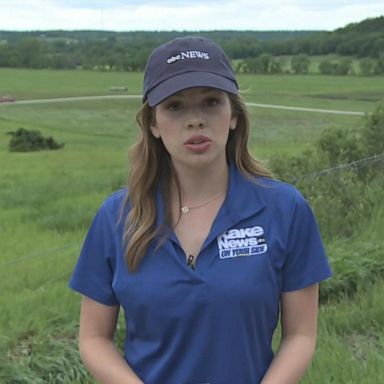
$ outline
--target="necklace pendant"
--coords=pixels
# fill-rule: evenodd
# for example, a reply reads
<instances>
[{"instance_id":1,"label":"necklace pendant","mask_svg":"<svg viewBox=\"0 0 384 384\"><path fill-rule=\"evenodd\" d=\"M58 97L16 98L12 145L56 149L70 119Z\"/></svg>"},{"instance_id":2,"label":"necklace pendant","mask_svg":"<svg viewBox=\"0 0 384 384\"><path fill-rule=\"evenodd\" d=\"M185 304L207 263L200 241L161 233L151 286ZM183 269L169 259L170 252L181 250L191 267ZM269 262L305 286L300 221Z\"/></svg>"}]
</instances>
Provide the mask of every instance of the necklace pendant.
<instances>
[{"instance_id":1,"label":"necklace pendant","mask_svg":"<svg viewBox=\"0 0 384 384\"><path fill-rule=\"evenodd\" d=\"M183 214L187 214L190 210L191 209L187 206L183 206L181 209L181 211Z\"/></svg>"}]
</instances>

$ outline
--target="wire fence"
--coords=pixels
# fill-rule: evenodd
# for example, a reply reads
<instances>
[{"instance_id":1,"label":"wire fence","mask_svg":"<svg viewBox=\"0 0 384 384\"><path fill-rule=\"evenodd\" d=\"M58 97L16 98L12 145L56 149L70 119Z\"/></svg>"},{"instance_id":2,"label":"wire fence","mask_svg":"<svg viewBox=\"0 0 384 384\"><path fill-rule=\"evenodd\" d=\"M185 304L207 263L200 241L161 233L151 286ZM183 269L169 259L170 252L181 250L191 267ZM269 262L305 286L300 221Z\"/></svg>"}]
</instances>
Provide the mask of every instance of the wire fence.
<instances>
[{"instance_id":1,"label":"wire fence","mask_svg":"<svg viewBox=\"0 0 384 384\"><path fill-rule=\"evenodd\" d=\"M382 154L376 155L357 160L349 163L339 164L336 166L309 173L292 179L291 182L296 183L306 179L312 179L325 176L350 169L358 169L369 164L384 162L384 153ZM62 252L71 249L80 248L80 242L72 242L59 247L50 249L25 255L15 259L4 262L0 264L0 269L4 270L4 268L13 266L21 263L33 261L38 258L49 258ZM42 290L47 286L60 280L64 277L69 277L72 270L67 270L64 272L60 272L51 277L39 285L34 291Z\"/></svg>"},{"instance_id":2,"label":"wire fence","mask_svg":"<svg viewBox=\"0 0 384 384\"><path fill-rule=\"evenodd\" d=\"M329 168L309 173L292 179L290 182L295 183L305 179L317 178L332 173L342 171L349 169L356 169L361 168L369 164L375 163L383 161L384 163L384 154L379 154L381 155L376 155L348 163L343 164L339 164L336 166Z\"/></svg>"},{"instance_id":3,"label":"wire fence","mask_svg":"<svg viewBox=\"0 0 384 384\"><path fill-rule=\"evenodd\" d=\"M57 274L56 274L49 279L40 284L38 287L33 290L34 291L41 291L48 286L60 280L65 277L68 278L72 272L72 269L68 270L64 271L66 272L61 272Z\"/></svg>"},{"instance_id":4,"label":"wire fence","mask_svg":"<svg viewBox=\"0 0 384 384\"><path fill-rule=\"evenodd\" d=\"M56 259L58 255L61 255L66 251L80 248L80 244L76 243L72 243L65 246L32 254L1 264L0 267L3 276L1 281L2 291L9 289L13 291L30 287L26 290L33 292L44 291L44 288L64 279L65 278L66 282L73 270L74 262L65 256L65 271L63 271L64 266L60 261L64 260L62 256L60 260ZM22 264L22 270L17 270L17 274L13 269L13 266ZM68 269L68 262L72 265ZM44 265L39 264L44 260ZM32 264L35 260L39 261ZM11 280L6 279L9 276ZM19 283L23 280L23 284Z\"/></svg>"},{"instance_id":5,"label":"wire fence","mask_svg":"<svg viewBox=\"0 0 384 384\"><path fill-rule=\"evenodd\" d=\"M4 262L0 264L0 268L3 268L12 265L17 264L24 261L37 258L51 256L55 254L59 253L65 250L77 247L80 245L77 243L70 243L58 248L55 248L22 256L16 259L11 260Z\"/></svg>"}]
</instances>

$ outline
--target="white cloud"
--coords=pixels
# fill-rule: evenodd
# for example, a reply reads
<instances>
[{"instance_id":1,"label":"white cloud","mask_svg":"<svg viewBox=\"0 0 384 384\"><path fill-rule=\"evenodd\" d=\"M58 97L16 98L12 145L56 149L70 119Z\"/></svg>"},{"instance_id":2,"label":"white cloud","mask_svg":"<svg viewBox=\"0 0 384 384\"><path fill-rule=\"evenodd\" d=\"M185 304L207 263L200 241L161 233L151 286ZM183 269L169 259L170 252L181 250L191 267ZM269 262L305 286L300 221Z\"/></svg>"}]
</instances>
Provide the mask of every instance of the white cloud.
<instances>
[{"instance_id":1,"label":"white cloud","mask_svg":"<svg viewBox=\"0 0 384 384\"><path fill-rule=\"evenodd\" d=\"M86 29L114 30L118 31L135 30L209 30L218 29L285 30L322 29L331 30L342 27L351 22L357 22L369 17L376 17L384 14L384 1L366 1L346 0L334 1L328 0L320 1L298 0L267 1L251 0L225 1L204 0L164 1L158 0L146 1L132 0L128 1L118 0L96 0L90 1L78 0L0 0L0 29L7 30Z\"/></svg>"}]
</instances>

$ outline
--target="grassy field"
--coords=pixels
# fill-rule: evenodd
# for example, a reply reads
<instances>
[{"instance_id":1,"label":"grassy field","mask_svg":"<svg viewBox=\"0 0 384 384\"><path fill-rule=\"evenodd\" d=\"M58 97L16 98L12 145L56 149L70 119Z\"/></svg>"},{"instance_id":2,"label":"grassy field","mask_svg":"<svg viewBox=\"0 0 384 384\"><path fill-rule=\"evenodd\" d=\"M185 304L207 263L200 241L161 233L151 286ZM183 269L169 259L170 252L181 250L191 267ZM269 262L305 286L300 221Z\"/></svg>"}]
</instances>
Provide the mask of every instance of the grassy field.
<instances>
[{"instance_id":1,"label":"grassy field","mask_svg":"<svg viewBox=\"0 0 384 384\"><path fill-rule=\"evenodd\" d=\"M291 75L238 75L241 92L248 101L318 108L329 108L364 112L372 109L373 104L384 97L384 77L336 76L308 75L299 76ZM72 96L103 95L111 93L110 88L116 86L123 86L128 88L127 94L141 94L141 86L143 77L141 73L110 72L70 71L28 70L10 69L0 68L0 95L12 95L19 99L44 98Z\"/></svg>"},{"instance_id":2,"label":"grassy field","mask_svg":"<svg viewBox=\"0 0 384 384\"><path fill-rule=\"evenodd\" d=\"M106 196L124 184L127 172L127 148L136 137L135 111L140 107L140 99L126 100L104 100L32 105L0 105L0 260L0 349L0 383L92 383L79 361L76 344L79 298L66 287L87 227L98 206ZM303 384L336 383L377 384L384 375L384 302L382 298L384 279L367 274L361 261L356 295L341 296L322 304L319 326L319 344L315 360ZM304 76L241 76L239 80L246 101L251 102L363 111L372 111L377 97L384 97L384 78ZM299 153L310 146L326 127L361 125L361 117L251 108L251 147L254 154L267 162L276 155ZM0 94L11 94L20 99L108 94L111 86L127 86L129 94L139 94L142 74L53 71L0 70ZM370 244L382 252L384 245L381 232L384 222L384 205L379 207L364 231L349 239L340 239L326 245L333 264L340 271L344 265L354 268L351 257L359 259L361 247L371 252ZM60 151L28 153L10 153L7 148L10 137L5 133L21 127L40 130L44 136L52 136L66 146Z\"/></svg>"}]
</instances>

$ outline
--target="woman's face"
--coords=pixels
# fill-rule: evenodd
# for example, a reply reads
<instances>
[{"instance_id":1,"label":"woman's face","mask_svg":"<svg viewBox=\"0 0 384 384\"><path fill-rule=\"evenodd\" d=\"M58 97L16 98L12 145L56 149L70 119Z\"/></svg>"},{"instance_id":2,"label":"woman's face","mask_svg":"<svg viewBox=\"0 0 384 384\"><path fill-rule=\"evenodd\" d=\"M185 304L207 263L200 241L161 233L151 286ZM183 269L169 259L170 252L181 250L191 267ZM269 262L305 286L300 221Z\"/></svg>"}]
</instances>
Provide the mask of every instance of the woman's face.
<instances>
[{"instance_id":1,"label":"woman's face","mask_svg":"<svg viewBox=\"0 0 384 384\"><path fill-rule=\"evenodd\" d=\"M161 139L171 158L175 167L182 166L199 167L226 163L226 146L230 129L236 129L237 117L233 116L229 99L227 93L211 88L191 88L172 95L155 107L155 122L151 129L154 136Z\"/></svg>"}]
</instances>

